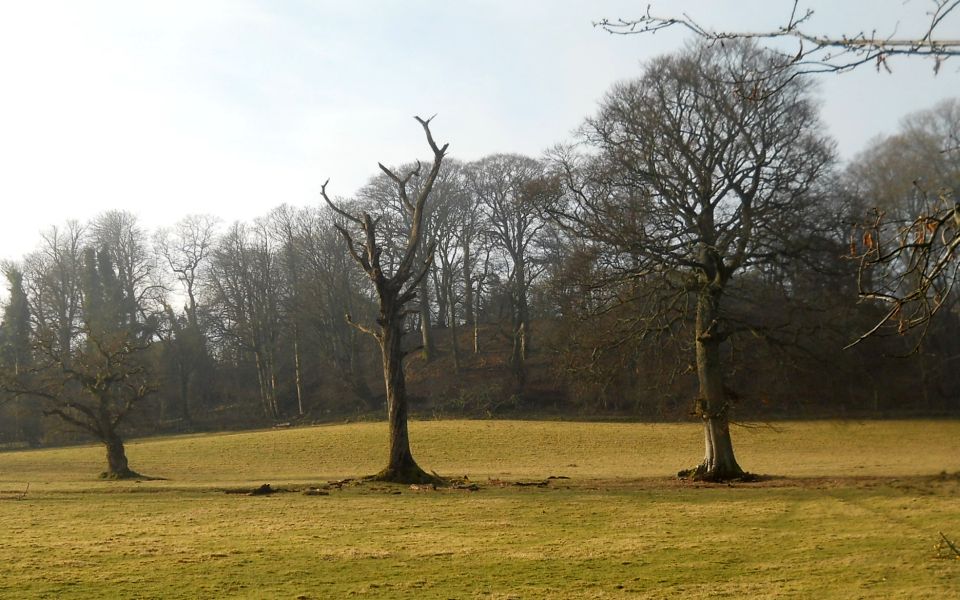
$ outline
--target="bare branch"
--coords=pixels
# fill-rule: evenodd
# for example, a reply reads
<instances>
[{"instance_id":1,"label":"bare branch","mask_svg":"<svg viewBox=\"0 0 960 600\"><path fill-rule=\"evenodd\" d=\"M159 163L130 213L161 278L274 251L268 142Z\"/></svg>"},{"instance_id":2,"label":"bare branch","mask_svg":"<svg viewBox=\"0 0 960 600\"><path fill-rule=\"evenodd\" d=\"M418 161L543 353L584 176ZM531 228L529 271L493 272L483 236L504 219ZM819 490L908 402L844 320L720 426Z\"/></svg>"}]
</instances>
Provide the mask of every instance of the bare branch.
<instances>
[{"instance_id":1,"label":"bare branch","mask_svg":"<svg viewBox=\"0 0 960 600\"><path fill-rule=\"evenodd\" d=\"M359 331L373 337L379 341L381 337L380 333L368 327L354 321L352 316L349 312L345 314L345 319L348 324Z\"/></svg>"},{"instance_id":2,"label":"bare branch","mask_svg":"<svg viewBox=\"0 0 960 600\"><path fill-rule=\"evenodd\" d=\"M844 72L868 63L889 71L888 58L901 55L914 56L933 60L933 70L937 73L946 59L960 55L960 39L937 39L934 34L944 21L960 4L960 0L932 0L934 7L929 13L930 20L923 34L915 38L901 38L879 35L874 31L861 31L854 34L835 37L813 33L803 28L815 13L812 9L801 9L795 0L789 18L785 24L773 30L761 31L714 30L702 25L686 13L673 17L654 16L649 5L644 15L635 19L603 19L593 24L612 34L625 35L655 33L675 26L686 29L698 37L717 42L735 39L755 39L768 41L788 39L797 41L797 53L781 53L784 67L796 67L800 73Z\"/></svg>"},{"instance_id":3,"label":"bare branch","mask_svg":"<svg viewBox=\"0 0 960 600\"><path fill-rule=\"evenodd\" d=\"M916 329L921 332L917 342L916 350L931 320L944 306L960 275L960 261L957 256L960 245L960 204L953 202L946 191L928 204L928 209L911 221L899 226L888 223L884 212L877 210L874 222L860 230L861 235L851 243L851 251L858 262L858 292L861 300L885 303L889 308L875 326L851 343L848 348L873 335L887 332L903 334Z\"/></svg>"},{"instance_id":4,"label":"bare branch","mask_svg":"<svg viewBox=\"0 0 960 600\"><path fill-rule=\"evenodd\" d=\"M329 207L337 214L351 222L352 222L358 225L362 225L362 221L357 217L345 211L336 205L329 197L326 190L330 180L328 178L321 187L321 196Z\"/></svg>"}]
</instances>

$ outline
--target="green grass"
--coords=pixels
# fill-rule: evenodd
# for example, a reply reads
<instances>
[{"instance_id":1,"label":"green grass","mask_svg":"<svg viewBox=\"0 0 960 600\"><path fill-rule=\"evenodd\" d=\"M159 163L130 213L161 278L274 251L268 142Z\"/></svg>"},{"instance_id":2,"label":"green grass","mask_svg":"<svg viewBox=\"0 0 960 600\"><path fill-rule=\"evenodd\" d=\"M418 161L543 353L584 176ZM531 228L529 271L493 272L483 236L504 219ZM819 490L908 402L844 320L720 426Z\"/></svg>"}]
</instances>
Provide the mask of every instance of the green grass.
<instances>
[{"instance_id":1,"label":"green grass","mask_svg":"<svg viewBox=\"0 0 960 600\"><path fill-rule=\"evenodd\" d=\"M397 597L436 598L744 598L942 598L960 595L960 561L936 558L938 531L960 539L960 480L936 474L960 472L960 422L785 423L733 432L742 467L773 476L758 484L708 485L676 482L670 475L696 461L702 449L696 425L477 421L412 422L413 451L423 466L449 476L468 476L481 490L420 490L380 484L349 485L324 497L291 492L264 496L225 494L223 490L266 483L291 490L375 472L385 460L386 425L364 424L144 440L129 444L131 468L166 481L101 482L103 449L88 447L0 453L0 598ZM561 475L546 487L518 487L511 482L540 480ZM24 499L14 499L30 483Z\"/></svg>"}]
</instances>

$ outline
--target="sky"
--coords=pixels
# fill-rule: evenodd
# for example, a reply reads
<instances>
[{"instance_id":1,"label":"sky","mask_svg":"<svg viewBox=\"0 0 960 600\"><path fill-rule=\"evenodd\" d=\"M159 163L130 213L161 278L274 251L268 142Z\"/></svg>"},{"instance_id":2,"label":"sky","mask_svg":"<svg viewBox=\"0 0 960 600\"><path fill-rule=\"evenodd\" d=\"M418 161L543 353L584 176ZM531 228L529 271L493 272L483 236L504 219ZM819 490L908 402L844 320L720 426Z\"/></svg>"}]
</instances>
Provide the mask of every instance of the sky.
<instances>
[{"instance_id":1,"label":"sky","mask_svg":"<svg viewBox=\"0 0 960 600\"><path fill-rule=\"evenodd\" d=\"M640 36L612 36L591 25L598 19L637 16L648 2L613 0L185 0L0 0L0 259L17 259L37 246L41 231L70 219L87 220L110 208L132 211L148 229L169 225L189 214L212 214L227 222L252 219L283 203L299 206L318 204L320 185L329 178L332 195L349 196L377 171L377 163L394 164L430 155L413 115L437 115L431 127L439 143L450 142L450 155L466 161L499 151L538 155L556 143L566 141L614 82L639 76L646 60L681 48L688 35L679 29ZM867 67L842 75L818 76L822 117L843 159L850 159L877 135L894 132L901 117L960 93L960 60L948 61L936 77L929 61L897 58L891 75ZM920 32L930 0L800 1L816 11L809 29L833 35L869 30L906 36ZM654 14L687 14L698 21L720 29L772 29L787 21L791 0L651 0ZM945 23L941 37L960 38L960 14Z\"/></svg>"}]
</instances>

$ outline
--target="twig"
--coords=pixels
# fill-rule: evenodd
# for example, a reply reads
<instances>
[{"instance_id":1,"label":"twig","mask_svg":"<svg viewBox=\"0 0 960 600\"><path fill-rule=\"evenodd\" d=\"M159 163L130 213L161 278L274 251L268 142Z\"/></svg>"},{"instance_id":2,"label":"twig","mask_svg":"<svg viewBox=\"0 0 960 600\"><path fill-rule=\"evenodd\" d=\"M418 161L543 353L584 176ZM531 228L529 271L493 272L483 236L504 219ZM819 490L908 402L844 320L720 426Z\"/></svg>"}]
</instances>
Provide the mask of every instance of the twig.
<instances>
[{"instance_id":1,"label":"twig","mask_svg":"<svg viewBox=\"0 0 960 600\"><path fill-rule=\"evenodd\" d=\"M956 556L957 559L960 559L960 551L954 543L945 536L942 532L938 532L940 536L943 541L953 552Z\"/></svg>"},{"instance_id":2,"label":"twig","mask_svg":"<svg viewBox=\"0 0 960 600\"><path fill-rule=\"evenodd\" d=\"M28 482L25 489L16 499L19 500L23 500L28 492L29 491L30 483Z\"/></svg>"}]
</instances>

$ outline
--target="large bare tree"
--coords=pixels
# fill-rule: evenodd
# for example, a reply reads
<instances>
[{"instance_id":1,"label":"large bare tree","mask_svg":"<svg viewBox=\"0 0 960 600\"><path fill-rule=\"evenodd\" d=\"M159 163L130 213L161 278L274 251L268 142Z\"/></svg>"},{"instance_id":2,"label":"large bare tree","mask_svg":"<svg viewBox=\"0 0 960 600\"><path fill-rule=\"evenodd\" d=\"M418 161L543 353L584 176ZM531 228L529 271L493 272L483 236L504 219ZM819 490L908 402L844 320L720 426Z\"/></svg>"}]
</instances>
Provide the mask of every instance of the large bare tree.
<instances>
[{"instance_id":1,"label":"large bare tree","mask_svg":"<svg viewBox=\"0 0 960 600\"><path fill-rule=\"evenodd\" d=\"M379 313L376 328L356 323L347 315L354 326L375 338L380 345L386 393L389 430L389 463L374 479L403 483L418 483L436 481L438 477L427 473L416 463L410 449L408 429L408 403L403 362L406 351L402 346L405 319L409 312L407 305L417 297L418 287L432 264L433 246L421 254L425 223L426 206L449 145L437 146L430 129L430 121L415 117L423 129L433 154L432 166L414 198L410 198L408 191L412 179L420 176L422 166L419 162L409 171L397 173L381 164L380 169L395 183L398 200L410 219L405 246L385 266L383 252L389 246L378 228L379 220L367 212L352 213L342 208L330 198L326 190L329 180L322 186L322 195L326 203L346 221L345 226L337 225L350 254L366 273L374 287L379 305Z\"/></svg>"},{"instance_id":2,"label":"large bare tree","mask_svg":"<svg viewBox=\"0 0 960 600\"><path fill-rule=\"evenodd\" d=\"M683 28L707 43L721 44L739 40L760 40L778 48L775 60L764 70L740 75L736 83L740 92L754 96L772 88L771 82L786 72L793 77L804 74L841 73L869 64L891 73L889 58L896 57L927 59L932 62L934 72L939 73L945 61L960 54L960 38L947 36L960 19L960 0L927 0L927 10L918 16L919 29L905 36L895 29L887 32L868 27L838 35L829 34L809 28L815 11L794 0L788 15L780 26L769 30L717 29L702 23L689 14L656 15L649 6L644 14L631 18L602 19L594 24L611 33L620 35L651 34L669 28ZM886 304L889 309L877 323L858 338L858 342L891 328L902 333L919 330L925 333L932 318L943 305L960 262L955 251L960 242L956 224L960 222L960 210L955 199L955 192L927 188L915 195L920 204L910 216L902 220L882 206L863 226L863 247L852 250L860 260L860 299ZM955 126L953 136L938 151L960 157L960 144ZM911 181L921 176L928 167L920 166ZM886 280L877 280L877 273L889 270Z\"/></svg>"},{"instance_id":3,"label":"large bare tree","mask_svg":"<svg viewBox=\"0 0 960 600\"><path fill-rule=\"evenodd\" d=\"M650 332L677 331L677 324L692 319L694 364L699 390L694 412L704 424L705 456L698 466L682 474L705 480L728 480L744 474L735 457L729 428L732 396L725 384L724 352L728 338L741 328L731 318L725 299L734 277L780 257L813 183L831 161L831 146L823 137L808 85L784 71L771 83L776 92L755 96L730 92L728 75L765 69L775 57L751 43L733 42L722 47L699 43L649 63L640 79L615 85L602 103L598 116L588 119L582 130L582 140L593 153L560 152L559 168L568 188L568 206L557 214L561 224L590 240L600 257L596 268L610 276L617 300L631 302L646 314L637 323Z\"/></svg>"}]
</instances>

